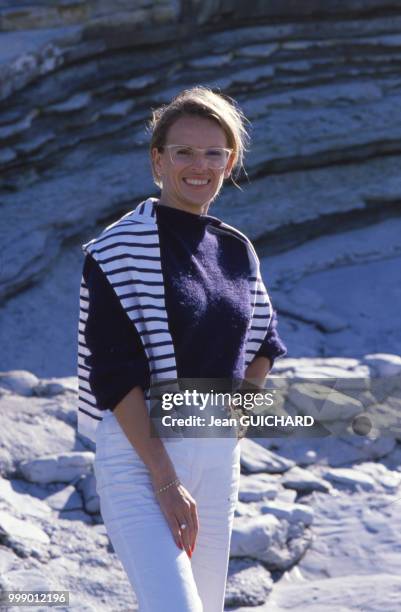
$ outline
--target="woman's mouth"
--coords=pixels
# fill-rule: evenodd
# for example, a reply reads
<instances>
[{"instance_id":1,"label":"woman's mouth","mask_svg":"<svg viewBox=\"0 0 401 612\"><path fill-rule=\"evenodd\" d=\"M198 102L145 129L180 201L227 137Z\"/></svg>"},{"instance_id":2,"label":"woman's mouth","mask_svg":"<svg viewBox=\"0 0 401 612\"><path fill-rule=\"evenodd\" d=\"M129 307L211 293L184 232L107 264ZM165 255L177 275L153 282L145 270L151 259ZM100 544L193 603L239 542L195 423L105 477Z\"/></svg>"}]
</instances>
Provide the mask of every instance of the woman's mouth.
<instances>
[{"instance_id":1,"label":"woman's mouth","mask_svg":"<svg viewBox=\"0 0 401 612\"><path fill-rule=\"evenodd\" d=\"M189 185L189 186L197 188L201 188L207 185L211 182L211 179L198 179L184 178L183 180L185 184Z\"/></svg>"}]
</instances>

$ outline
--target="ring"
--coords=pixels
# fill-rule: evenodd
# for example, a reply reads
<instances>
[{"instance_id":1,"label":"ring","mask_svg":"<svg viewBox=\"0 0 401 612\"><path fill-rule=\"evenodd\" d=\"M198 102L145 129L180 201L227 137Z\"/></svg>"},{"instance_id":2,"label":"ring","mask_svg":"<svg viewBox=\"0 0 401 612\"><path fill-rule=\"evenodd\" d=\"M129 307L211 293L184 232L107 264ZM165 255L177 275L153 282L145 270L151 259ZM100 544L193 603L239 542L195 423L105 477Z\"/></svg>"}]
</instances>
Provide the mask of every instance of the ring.
<instances>
[{"instance_id":1,"label":"ring","mask_svg":"<svg viewBox=\"0 0 401 612\"><path fill-rule=\"evenodd\" d=\"M187 525L184 523L180 525L180 529L184 530L185 529L187 528Z\"/></svg>"}]
</instances>

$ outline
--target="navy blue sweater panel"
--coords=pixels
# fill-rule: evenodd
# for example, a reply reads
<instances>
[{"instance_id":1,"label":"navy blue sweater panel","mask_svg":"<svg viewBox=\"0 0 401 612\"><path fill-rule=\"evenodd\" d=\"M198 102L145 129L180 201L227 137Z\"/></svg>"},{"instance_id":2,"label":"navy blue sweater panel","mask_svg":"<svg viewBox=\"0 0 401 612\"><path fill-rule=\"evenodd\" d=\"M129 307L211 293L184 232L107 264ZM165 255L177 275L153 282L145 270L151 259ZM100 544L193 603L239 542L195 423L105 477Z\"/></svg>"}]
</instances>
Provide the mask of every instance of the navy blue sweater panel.
<instances>
[{"instance_id":1,"label":"navy blue sweater panel","mask_svg":"<svg viewBox=\"0 0 401 612\"><path fill-rule=\"evenodd\" d=\"M252 313L249 287L250 263L245 244L236 237L219 232L217 219L204 215L199 215L158 204L156 208L163 276L167 281L165 285L165 298L170 332L172 337L176 356L178 378L240 378L244 374L246 336Z\"/></svg>"}]
</instances>

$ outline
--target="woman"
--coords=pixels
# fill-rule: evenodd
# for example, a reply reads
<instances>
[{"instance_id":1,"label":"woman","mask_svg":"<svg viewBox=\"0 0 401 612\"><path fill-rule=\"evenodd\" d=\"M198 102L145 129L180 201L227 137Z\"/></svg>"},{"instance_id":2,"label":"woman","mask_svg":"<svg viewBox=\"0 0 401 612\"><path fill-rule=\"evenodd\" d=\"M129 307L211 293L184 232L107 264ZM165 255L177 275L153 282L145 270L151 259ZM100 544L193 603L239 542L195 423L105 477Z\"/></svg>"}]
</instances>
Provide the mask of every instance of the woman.
<instances>
[{"instance_id":1,"label":"woman","mask_svg":"<svg viewBox=\"0 0 401 612\"><path fill-rule=\"evenodd\" d=\"M80 382L78 422L79 431L96 441L95 472L102 516L113 547L125 569L138 600L140 612L191 611L219 612L223 610L231 533L240 475L240 446L236 436L205 436L155 435L150 413L150 386L163 379L253 379L263 382L276 357L287 353L276 332L276 317L260 276L257 256L247 236L207 213L225 180L241 169L247 135L242 114L235 102L202 86L183 91L167 105L153 112L150 149L153 177L161 192L160 199L148 198L83 247L86 256L82 279L78 366Z\"/></svg>"}]
</instances>

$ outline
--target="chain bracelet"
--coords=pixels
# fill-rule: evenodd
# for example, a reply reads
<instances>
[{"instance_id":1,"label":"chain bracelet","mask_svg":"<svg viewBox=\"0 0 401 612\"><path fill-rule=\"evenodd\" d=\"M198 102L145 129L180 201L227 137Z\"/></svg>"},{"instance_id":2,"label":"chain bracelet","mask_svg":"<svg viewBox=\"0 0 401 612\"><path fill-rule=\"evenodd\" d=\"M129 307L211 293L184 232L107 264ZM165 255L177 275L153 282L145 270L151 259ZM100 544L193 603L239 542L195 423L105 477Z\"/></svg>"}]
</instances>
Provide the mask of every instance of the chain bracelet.
<instances>
[{"instance_id":1,"label":"chain bracelet","mask_svg":"<svg viewBox=\"0 0 401 612\"><path fill-rule=\"evenodd\" d=\"M171 482L155 491L155 494L157 494L163 491L176 484L179 484L180 480L179 478L174 479L176 480L171 481Z\"/></svg>"}]
</instances>

